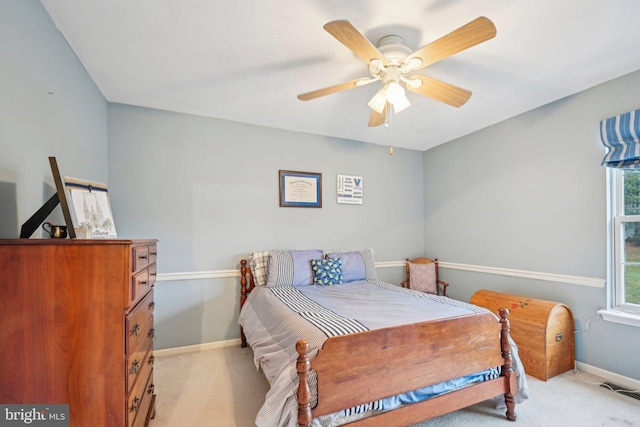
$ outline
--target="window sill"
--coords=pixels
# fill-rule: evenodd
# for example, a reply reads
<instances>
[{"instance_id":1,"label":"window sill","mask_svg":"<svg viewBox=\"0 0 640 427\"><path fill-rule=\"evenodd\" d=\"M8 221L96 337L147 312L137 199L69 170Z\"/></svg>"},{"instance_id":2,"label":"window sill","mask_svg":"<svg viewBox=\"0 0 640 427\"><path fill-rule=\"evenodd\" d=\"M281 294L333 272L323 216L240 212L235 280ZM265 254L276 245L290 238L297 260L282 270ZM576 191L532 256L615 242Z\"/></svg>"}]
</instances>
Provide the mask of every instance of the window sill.
<instances>
[{"instance_id":1,"label":"window sill","mask_svg":"<svg viewBox=\"0 0 640 427\"><path fill-rule=\"evenodd\" d=\"M598 311L598 315L599 313L605 321L623 324L631 326L640 327L640 315L622 311L613 308L611 309L602 309Z\"/></svg>"}]
</instances>

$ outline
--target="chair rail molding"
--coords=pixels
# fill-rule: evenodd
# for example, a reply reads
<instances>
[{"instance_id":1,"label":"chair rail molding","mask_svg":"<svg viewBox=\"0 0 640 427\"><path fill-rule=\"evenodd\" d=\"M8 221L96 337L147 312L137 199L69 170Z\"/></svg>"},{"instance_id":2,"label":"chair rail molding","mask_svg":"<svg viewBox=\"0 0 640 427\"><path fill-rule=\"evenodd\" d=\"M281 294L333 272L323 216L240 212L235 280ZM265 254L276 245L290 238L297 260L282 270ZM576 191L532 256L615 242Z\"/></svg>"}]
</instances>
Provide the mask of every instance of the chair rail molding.
<instances>
[{"instance_id":1,"label":"chair rail molding","mask_svg":"<svg viewBox=\"0 0 640 427\"><path fill-rule=\"evenodd\" d=\"M605 288L605 279L601 278L560 274L522 270L464 264L439 261L440 268L506 276L578 285L601 288ZM173 273L161 273L157 274L157 281L161 282L180 281L202 279L211 279L240 277L240 270L213 270L211 271L177 272ZM405 266L405 261L386 261L375 263L376 268L396 268Z\"/></svg>"}]
</instances>

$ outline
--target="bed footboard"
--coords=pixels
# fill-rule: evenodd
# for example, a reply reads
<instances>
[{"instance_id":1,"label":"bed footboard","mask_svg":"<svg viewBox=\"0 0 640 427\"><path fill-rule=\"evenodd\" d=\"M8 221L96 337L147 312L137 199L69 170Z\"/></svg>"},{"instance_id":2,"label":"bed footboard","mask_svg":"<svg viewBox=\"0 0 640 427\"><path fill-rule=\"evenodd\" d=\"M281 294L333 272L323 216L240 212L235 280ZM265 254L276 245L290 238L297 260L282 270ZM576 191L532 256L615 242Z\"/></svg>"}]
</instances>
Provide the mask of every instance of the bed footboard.
<instances>
[{"instance_id":1,"label":"bed footboard","mask_svg":"<svg viewBox=\"0 0 640 427\"><path fill-rule=\"evenodd\" d=\"M473 373L497 366L502 366L501 377L430 399L357 421L351 425L367 426L409 425L468 406L504 393L508 420L515 420L515 396L517 385L512 363L507 309L501 309L499 323L491 313L476 314L345 335L329 338L313 360L308 355L309 344L301 339L295 347L298 353L297 370L299 379L298 400L298 422L300 426L309 426L312 418ZM315 408L311 408L311 392L308 379L311 369L316 370L318 403Z\"/></svg>"}]
</instances>

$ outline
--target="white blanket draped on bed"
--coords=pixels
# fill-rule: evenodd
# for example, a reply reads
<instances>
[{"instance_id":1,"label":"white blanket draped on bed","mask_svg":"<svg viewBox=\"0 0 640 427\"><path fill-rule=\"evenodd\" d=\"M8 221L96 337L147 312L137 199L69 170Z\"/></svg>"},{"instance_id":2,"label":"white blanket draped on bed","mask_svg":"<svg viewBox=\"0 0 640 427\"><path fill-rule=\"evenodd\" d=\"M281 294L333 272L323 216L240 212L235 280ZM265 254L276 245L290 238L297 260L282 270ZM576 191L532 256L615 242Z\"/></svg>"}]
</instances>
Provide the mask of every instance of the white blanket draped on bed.
<instances>
[{"instance_id":1,"label":"white blanket draped on bed","mask_svg":"<svg viewBox=\"0 0 640 427\"><path fill-rule=\"evenodd\" d=\"M334 286L309 286L270 288L259 286L251 292L240 313L239 321L254 352L256 365L262 368L271 386L255 423L260 427L297 427L297 404L295 394L298 382L295 364L298 355L295 350L296 341L304 337L310 344L310 357L314 356L328 337L350 333L488 311L482 308L448 298L414 291L387 283L358 281ZM518 382L516 401L520 403L527 398L528 389L515 344L512 343L514 368ZM313 421L314 426L334 426L363 416L359 407L355 414L346 414L342 411ZM448 384L442 387L466 385L460 379ZM380 402L374 402L371 409L379 409ZM312 391L315 391L315 378L311 377ZM386 409L396 401L385 401ZM505 403L500 395L495 404ZM315 403L316 396L313 392L312 407ZM439 387L427 393L441 391ZM478 381L474 378L468 381Z\"/></svg>"}]
</instances>

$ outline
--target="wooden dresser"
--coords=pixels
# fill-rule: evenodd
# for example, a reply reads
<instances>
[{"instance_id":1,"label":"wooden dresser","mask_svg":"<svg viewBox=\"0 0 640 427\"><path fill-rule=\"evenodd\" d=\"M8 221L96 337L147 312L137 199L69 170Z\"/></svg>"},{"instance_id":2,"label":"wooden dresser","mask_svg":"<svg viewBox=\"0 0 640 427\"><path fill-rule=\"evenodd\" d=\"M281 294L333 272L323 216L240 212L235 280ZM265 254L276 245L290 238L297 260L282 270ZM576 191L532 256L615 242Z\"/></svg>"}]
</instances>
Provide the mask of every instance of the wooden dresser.
<instances>
[{"instance_id":1,"label":"wooden dresser","mask_svg":"<svg viewBox=\"0 0 640 427\"><path fill-rule=\"evenodd\" d=\"M0 240L0 402L7 404L69 404L71 426L132 427L146 426L156 410L153 377L153 290L156 274L157 240L136 240L20 239L16 240Z\"/></svg>"},{"instance_id":2,"label":"wooden dresser","mask_svg":"<svg viewBox=\"0 0 640 427\"><path fill-rule=\"evenodd\" d=\"M574 368L574 322L572 313L566 305L556 302L537 299L485 290L479 290L472 296L470 303L486 308L495 313L500 308L505 307L510 310L509 318L511 327L510 334L518 347L520 357L526 374L545 381L550 378Z\"/></svg>"}]
</instances>

